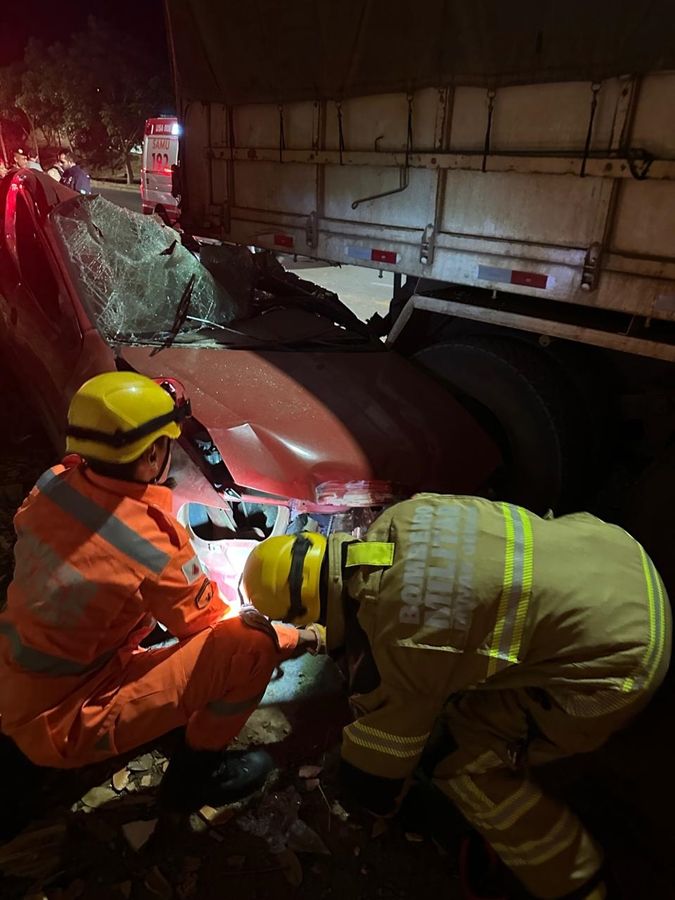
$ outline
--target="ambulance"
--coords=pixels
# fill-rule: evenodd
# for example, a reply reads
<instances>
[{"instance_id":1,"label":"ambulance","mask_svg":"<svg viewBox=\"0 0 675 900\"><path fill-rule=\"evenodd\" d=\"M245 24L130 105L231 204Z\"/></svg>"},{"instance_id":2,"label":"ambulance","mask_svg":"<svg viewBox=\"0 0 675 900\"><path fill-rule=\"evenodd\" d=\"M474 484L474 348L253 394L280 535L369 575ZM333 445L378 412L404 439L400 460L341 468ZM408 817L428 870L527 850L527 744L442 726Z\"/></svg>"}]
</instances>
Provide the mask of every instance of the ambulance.
<instances>
[{"instance_id":1,"label":"ambulance","mask_svg":"<svg viewBox=\"0 0 675 900\"><path fill-rule=\"evenodd\" d=\"M173 166L177 165L178 160L180 127L177 119L172 117L149 118L145 124L142 156L141 185L142 212L148 214L156 213L165 213L169 221L174 222L178 219L178 198L172 195Z\"/></svg>"}]
</instances>

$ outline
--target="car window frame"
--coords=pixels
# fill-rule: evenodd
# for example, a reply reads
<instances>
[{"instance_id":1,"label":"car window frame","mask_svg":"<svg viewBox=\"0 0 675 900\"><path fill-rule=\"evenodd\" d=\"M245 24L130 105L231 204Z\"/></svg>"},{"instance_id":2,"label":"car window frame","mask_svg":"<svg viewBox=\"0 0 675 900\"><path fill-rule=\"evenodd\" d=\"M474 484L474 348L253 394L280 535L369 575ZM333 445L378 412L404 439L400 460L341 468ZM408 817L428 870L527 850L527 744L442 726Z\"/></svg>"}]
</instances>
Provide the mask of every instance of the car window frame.
<instances>
[{"instance_id":1,"label":"car window frame","mask_svg":"<svg viewBox=\"0 0 675 900\"><path fill-rule=\"evenodd\" d=\"M56 272L51 258L51 251L44 239L38 224L33 201L23 190L18 194L13 226L14 226L13 254L19 282L24 291L30 295L36 307L44 319L58 331L58 322L62 322L64 289ZM55 290L55 304L53 308L48 308L44 303L39 292L35 290L35 283L23 263L22 246L25 242L25 237L20 235L19 222L19 213L20 209L32 227L34 243L42 257L49 277Z\"/></svg>"}]
</instances>

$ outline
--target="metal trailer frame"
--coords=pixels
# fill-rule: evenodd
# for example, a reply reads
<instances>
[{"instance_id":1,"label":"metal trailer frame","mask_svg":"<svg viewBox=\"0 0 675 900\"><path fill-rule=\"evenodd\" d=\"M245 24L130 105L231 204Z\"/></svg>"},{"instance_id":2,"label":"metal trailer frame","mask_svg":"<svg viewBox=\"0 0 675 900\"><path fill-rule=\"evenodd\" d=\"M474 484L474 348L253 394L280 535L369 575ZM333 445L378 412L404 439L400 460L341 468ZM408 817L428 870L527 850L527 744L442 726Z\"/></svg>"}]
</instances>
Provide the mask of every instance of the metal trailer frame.
<instances>
[{"instance_id":1,"label":"metal trailer frame","mask_svg":"<svg viewBox=\"0 0 675 900\"><path fill-rule=\"evenodd\" d=\"M352 98L335 104L327 101L231 106L187 102L183 108L184 224L198 233L225 240L349 264L364 265L448 284L487 289L502 299L498 310L483 302L481 290L473 301L413 298L406 314L420 308L663 359L675 360L675 252L669 236L675 233L675 132L666 111L675 107L675 73L657 73L643 77L624 76L603 81L508 86L495 90L461 87ZM616 313L598 329L584 313ZM531 298L528 310L509 307L509 295ZM551 313L549 300L559 302L560 314Z\"/></svg>"}]
</instances>

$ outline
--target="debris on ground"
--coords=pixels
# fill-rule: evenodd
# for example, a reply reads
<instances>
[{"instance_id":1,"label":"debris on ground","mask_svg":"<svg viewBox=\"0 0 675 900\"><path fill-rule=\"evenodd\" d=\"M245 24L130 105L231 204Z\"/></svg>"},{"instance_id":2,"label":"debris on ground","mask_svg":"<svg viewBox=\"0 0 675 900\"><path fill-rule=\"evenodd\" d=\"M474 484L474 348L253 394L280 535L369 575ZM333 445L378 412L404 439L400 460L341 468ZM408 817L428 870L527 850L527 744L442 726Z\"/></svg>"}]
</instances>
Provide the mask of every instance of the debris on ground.
<instances>
[{"instance_id":1,"label":"debris on ground","mask_svg":"<svg viewBox=\"0 0 675 900\"><path fill-rule=\"evenodd\" d=\"M197 872L200 868L203 860L199 857L191 856L186 856L183 860L182 865L183 871L189 873ZM245 857L239 857L244 861Z\"/></svg>"},{"instance_id":2,"label":"debris on ground","mask_svg":"<svg viewBox=\"0 0 675 900\"><path fill-rule=\"evenodd\" d=\"M341 821L346 823L349 819L349 814L337 800L332 803L330 808L333 815L337 817Z\"/></svg>"},{"instance_id":3,"label":"debris on ground","mask_svg":"<svg viewBox=\"0 0 675 900\"><path fill-rule=\"evenodd\" d=\"M86 888L86 884L84 880L79 877L69 884L63 891L57 900L77 900L84 895Z\"/></svg>"},{"instance_id":4,"label":"debris on ground","mask_svg":"<svg viewBox=\"0 0 675 900\"><path fill-rule=\"evenodd\" d=\"M115 773L112 778L112 783L114 790L120 793L127 787L130 779L130 774L128 769L124 768Z\"/></svg>"},{"instance_id":5,"label":"debris on ground","mask_svg":"<svg viewBox=\"0 0 675 900\"><path fill-rule=\"evenodd\" d=\"M123 834L132 849L137 852L145 845L155 831L157 824L157 819L139 820L126 823L122 827Z\"/></svg>"},{"instance_id":6,"label":"debris on ground","mask_svg":"<svg viewBox=\"0 0 675 900\"><path fill-rule=\"evenodd\" d=\"M386 833L388 829L388 825L387 820L381 818L377 818L373 825L371 833L371 838L374 840Z\"/></svg>"},{"instance_id":7,"label":"debris on ground","mask_svg":"<svg viewBox=\"0 0 675 900\"><path fill-rule=\"evenodd\" d=\"M330 855L330 851L320 836L301 819L299 819L292 825L288 840L288 847L298 853L310 853L320 855Z\"/></svg>"},{"instance_id":8,"label":"debris on ground","mask_svg":"<svg viewBox=\"0 0 675 900\"><path fill-rule=\"evenodd\" d=\"M171 885L158 867L154 866L150 871L143 883L151 897L161 900L170 900L173 896L173 890Z\"/></svg>"},{"instance_id":9,"label":"debris on ground","mask_svg":"<svg viewBox=\"0 0 675 900\"><path fill-rule=\"evenodd\" d=\"M292 886L297 888L302 884L304 876L302 865L296 854L290 848L286 848L275 854L275 858L278 860L280 868L286 879Z\"/></svg>"},{"instance_id":10,"label":"debris on ground","mask_svg":"<svg viewBox=\"0 0 675 900\"><path fill-rule=\"evenodd\" d=\"M95 787L90 790L82 797L81 802L84 806L90 809L95 809L108 803L113 799L117 799L118 795L114 789L105 786Z\"/></svg>"},{"instance_id":11,"label":"debris on ground","mask_svg":"<svg viewBox=\"0 0 675 900\"><path fill-rule=\"evenodd\" d=\"M264 840L273 854L280 854L288 847L288 839L291 827L297 819L300 802L299 794L293 786L281 791L274 791L264 797L262 801L255 810L250 811L238 818L237 823L240 829Z\"/></svg>"},{"instance_id":12,"label":"debris on ground","mask_svg":"<svg viewBox=\"0 0 675 900\"><path fill-rule=\"evenodd\" d=\"M149 793L136 793L136 783L131 782L123 794L119 796L117 803L115 805L123 808L130 807L137 807L152 806L156 804L156 797Z\"/></svg>"},{"instance_id":13,"label":"debris on ground","mask_svg":"<svg viewBox=\"0 0 675 900\"><path fill-rule=\"evenodd\" d=\"M298 887L303 881L303 869L297 853L330 856L330 851L318 833L299 817L302 800L295 787L291 786L283 790L274 791L265 796L259 805L237 819L237 823L240 829L264 840L288 882L294 887Z\"/></svg>"},{"instance_id":14,"label":"debris on ground","mask_svg":"<svg viewBox=\"0 0 675 900\"><path fill-rule=\"evenodd\" d=\"M199 879L199 873L202 863L201 857L187 856L182 861L180 872L176 881L176 894L180 900L187 900L197 894Z\"/></svg>"},{"instance_id":15,"label":"debris on ground","mask_svg":"<svg viewBox=\"0 0 675 900\"><path fill-rule=\"evenodd\" d=\"M0 872L19 878L28 878L39 881L47 878L59 869L62 863L63 848L66 836L66 826L62 821L32 828L0 847Z\"/></svg>"},{"instance_id":16,"label":"debris on ground","mask_svg":"<svg viewBox=\"0 0 675 900\"><path fill-rule=\"evenodd\" d=\"M252 745L263 745L279 743L291 733L291 725L285 714L277 706L267 706L256 710L251 714L244 727L232 745L232 749L245 749Z\"/></svg>"},{"instance_id":17,"label":"debris on ground","mask_svg":"<svg viewBox=\"0 0 675 900\"><path fill-rule=\"evenodd\" d=\"M330 852L318 834L299 817L302 800L296 788L291 786L283 790L269 793L257 807L238 818L237 823L241 829L263 839L273 854L279 855L288 849L298 852L329 855Z\"/></svg>"},{"instance_id":18,"label":"debris on ground","mask_svg":"<svg viewBox=\"0 0 675 900\"><path fill-rule=\"evenodd\" d=\"M183 829L164 837L156 787L168 765L166 744L140 748L134 759L110 762L76 772L50 772L36 823L0 848L0 897L5 900L217 900L230 895L249 900L270 895L287 900L296 889L300 900L317 897L436 900L440 896L453 900L460 896L457 868L458 839L450 828L422 839L420 822L377 819L362 829L342 805L337 781L339 729L349 715L340 678L325 660L310 657L284 664L284 677L271 687L264 705L252 714L237 746L268 744L279 766L278 778L248 802L220 808L203 807ZM574 769L564 788L607 851L607 860L626 897L674 897L675 861L671 851L675 833L668 814L669 744L661 738L672 715L672 697L667 688L635 725L599 754L590 780L581 781ZM23 428L20 404L9 412L17 438L5 445L0 461L0 598L12 572L13 514L43 470L56 460L46 441L32 425ZM634 763L647 744L654 764L636 769ZM654 795L665 799L655 813Z\"/></svg>"},{"instance_id":19,"label":"debris on ground","mask_svg":"<svg viewBox=\"0 0 675 900\"><path fill-rule=\"evenodd\" d=\"M188 873L185 877L178 885L176 891L178 897L182 900L188 900L197 893L198 877L196 873Z\"/></svg>"},{"instance_id":20,"label":"debris on ground","mask_svg":"<svg viewBox=\"0 0 675 900\"><path fill-rule=\"evenodd\" d=\"M151 753L146 753L132 760L128 764L128 768L130 772L138 773L147 772L153 766L154 758Z\"/></svg>"},{"instance_id":21,"label":"debris on ground","mask_svg":"<svg viewBox=\"0 0 675 900\"><path fill-rule=\"evenodd\" d=\"M235 815L235 811L231 806L226 806L217 808L205 805L199 809L199 815L206 824L213 827L226 824Z\"/></svg>"},{"instance_id":22,"label":"debris on ground","mask_svg":"<svg viewBox=\"0 0 675 900\"><path fill-rule=\"evenodd\" d=\"M225 840L224 836L214 829L209 829L208 832L209 837L216 841L216 842L221 843Z\"/></svg>"}]
</instances>

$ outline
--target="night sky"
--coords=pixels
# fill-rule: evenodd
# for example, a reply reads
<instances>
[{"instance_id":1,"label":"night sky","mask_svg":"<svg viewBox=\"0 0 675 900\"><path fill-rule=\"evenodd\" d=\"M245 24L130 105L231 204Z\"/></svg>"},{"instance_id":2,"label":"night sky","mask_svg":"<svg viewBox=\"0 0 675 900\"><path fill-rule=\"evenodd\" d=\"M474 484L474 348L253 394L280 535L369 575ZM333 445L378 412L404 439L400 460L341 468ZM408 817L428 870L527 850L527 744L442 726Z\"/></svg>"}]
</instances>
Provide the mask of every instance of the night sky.
<instances>
[{"instance_id":1,"label":"night sky","mask_svg":"<svg viewBox=\"0 0 675 900\"><path fill-rule=\"evenodd\" d=\"M87 17L91 15L110 22L120 29L137 35L151 43L155 52L166 52L166 41L164 25L164 0L59 0L0 0L0 66L21 59L26 41L31 35L48 43L55 41L65 41L71 33L81 30L86 24Z\"/></svg>"}]
</instances>

